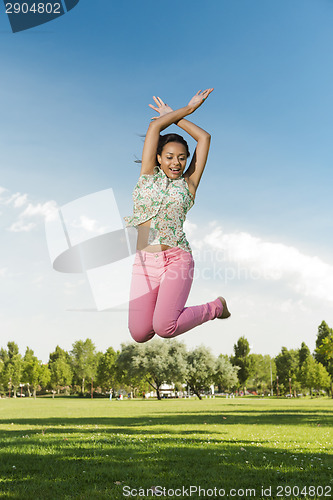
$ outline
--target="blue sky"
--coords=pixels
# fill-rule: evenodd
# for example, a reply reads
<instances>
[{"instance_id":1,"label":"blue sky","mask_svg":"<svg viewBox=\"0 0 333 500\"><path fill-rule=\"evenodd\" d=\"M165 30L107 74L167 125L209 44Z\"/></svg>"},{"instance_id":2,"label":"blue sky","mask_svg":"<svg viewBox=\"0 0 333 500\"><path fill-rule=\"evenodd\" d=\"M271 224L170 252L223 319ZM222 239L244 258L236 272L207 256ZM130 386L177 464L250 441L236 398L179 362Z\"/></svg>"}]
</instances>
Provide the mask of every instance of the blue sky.
<instances>
[{"instance_id":1,"label":"blue sky","mask_svg":"<svg viewBox=\"0 0 333 500\"><path fill-rule=\"evenodd\" d=\"M1 166L0 219L1 243L0 278L2 346L12 339L18 342L22 352L28 344L44 362L57 344L69 350L74 340L90 336L101 350L128 340L126 312L80 313L68 310L92 302L91 294L84 275L63 275L52 270L46 244L43 218L51 204L63 205L88 194L112 187L122 216L132 213L131 194L140 170L133 160L141 155L142 139L152 114L148 105L156 94L174 107L182 107L199 88L215 87L212 95L190 119L211 133L212 141L208 163L198 191L195 205L188 214L188 239L196 252L203 251L202 242L212 250L223 249L229 256L224 266L234 270L244 269L226 283L196 279L187 304L207 302L222 294L229 298L233 319L206 324L181 337L190 346L205 343L216 353L232 353L232 347L240 335L248 336L254 352L277 354L283 344L292 349L305 340L313 350L318 325L324 319L333 327L332 188L332 94L333 4L327 0L232 0L160 2L83 0L65 16L37 28L13 34L2 4L0 8L1 106L0 162Z\"/></svg>"}]
</instances>

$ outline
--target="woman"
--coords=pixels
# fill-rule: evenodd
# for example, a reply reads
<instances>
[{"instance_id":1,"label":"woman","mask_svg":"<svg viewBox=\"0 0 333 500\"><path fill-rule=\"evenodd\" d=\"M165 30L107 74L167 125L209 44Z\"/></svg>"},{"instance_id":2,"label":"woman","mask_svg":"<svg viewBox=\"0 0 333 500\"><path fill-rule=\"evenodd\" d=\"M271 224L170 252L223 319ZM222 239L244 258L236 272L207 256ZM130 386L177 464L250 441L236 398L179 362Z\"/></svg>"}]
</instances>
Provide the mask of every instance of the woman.
<instances>
[{"instance_id":1,"label":"woman","mask_svg":"<svg viewBox=\"0 0 333 500\"><path fill-rule=\"evenodd\" d=\"M194 262L191 249L182 227L188 211L193 206L196 193L207 159L210 143L210 135L202 129L185 119L186 115L192 114L205 100L214 89L210 88L203 91L199 90L186 106L174 111L159 98L153 98L157 106L148 105L160 114L149 125L143 148L141 170L139 180L133 191L134 213L133 217L125 217L126 227L133 226L138 230L137 248L132 275L129 310L129 331L136 342L146 342L156 334L162 337L169 338L175 337L209 320L217 318L223 319L230 316L225 299L221 297L202 305L185 307L193 279ZM189 151L186 141L179 134L168 134L161 136L161 132L174 122L196 140L197 145L189 166L185 172Z\"/></svg>"}]
</instances>

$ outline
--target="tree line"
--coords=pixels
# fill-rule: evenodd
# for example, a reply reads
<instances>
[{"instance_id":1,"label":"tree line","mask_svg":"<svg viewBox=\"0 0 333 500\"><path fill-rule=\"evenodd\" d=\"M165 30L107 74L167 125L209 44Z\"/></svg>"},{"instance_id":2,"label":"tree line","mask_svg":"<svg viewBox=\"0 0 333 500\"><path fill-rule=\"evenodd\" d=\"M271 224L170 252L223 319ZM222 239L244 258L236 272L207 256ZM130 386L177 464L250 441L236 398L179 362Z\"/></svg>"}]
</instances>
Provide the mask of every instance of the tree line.
<instances>
[{"instance_id":1,"label":"tree line","mask_svg":"<svg viewBox=\"0 0 333 500\"><path fill-rule=\"evenodd\" d=\"M220 392L245 394L249 391L258 394L287 395L294 396L306 393L325 393L333 395L332 387L333 373L333 331L324 320L318 328L315 352L311 353L304 341L298 349L289 349L282 347L281 351L276 357L251 353L249 343L243 335L234 346L234 354L230 356L221 354L217 357L204 345L188 351L184 344L174 339L166 340L156 339L144 344L124 343L117 352L111 346L104 352L98 352L91 339L79 340L73 343L71 351L67 352L59 346L50 354L48 363L44 364L35 356L33 350L28 347L22 357L16 343L12 341L7 343L7 348L0 348L0 396L16 397L22 395L31 397L49 392L53 394L70 394L104 396L124 390L135 396L152 391L156 392L158 399L162 398L164 384L172 384L174 390L196 395L200 398L213 386Z\"/></svg>"}]
</instances>

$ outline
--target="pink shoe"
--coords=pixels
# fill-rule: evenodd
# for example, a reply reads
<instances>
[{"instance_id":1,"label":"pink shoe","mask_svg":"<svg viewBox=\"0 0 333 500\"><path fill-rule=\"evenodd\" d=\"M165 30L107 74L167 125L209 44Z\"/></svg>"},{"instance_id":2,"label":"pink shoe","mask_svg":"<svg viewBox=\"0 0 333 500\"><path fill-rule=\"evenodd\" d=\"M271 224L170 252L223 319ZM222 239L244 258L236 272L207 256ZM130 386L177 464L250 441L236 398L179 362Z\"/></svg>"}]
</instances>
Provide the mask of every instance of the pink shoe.
<instances>
[{"instance_id":1,"label":"pink shoe","mask_svg":"<svg viewBox=\"0 0 333 500\"><path fill-rule=\"evenodd\" d=\"M222 315L217 317L219 319L225 319L231 316L231 314L228 309L226 301L222 296L219 296L218 299L220 299L222 303L223 307L223 310Z\"/></svg>"}]
</instances>

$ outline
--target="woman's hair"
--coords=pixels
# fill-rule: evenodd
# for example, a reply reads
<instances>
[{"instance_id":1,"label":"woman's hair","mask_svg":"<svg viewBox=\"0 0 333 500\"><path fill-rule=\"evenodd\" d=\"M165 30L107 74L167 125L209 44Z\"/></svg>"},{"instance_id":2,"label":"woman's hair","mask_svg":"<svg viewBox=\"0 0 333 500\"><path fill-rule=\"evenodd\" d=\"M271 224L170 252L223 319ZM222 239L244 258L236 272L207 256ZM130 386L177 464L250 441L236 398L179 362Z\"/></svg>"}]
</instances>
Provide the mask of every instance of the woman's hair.
<instances>
[{"instance_id":1,"label":"woman's hair","mask_svg":"<svg viewBox=\"0 0 333 500\"><path fill-rule=\"evenodd\" d=\"M159 140L157 148L156 157L156 166L160 165L157 159L157 155L161 155L163 149L166 144L172 142L177 142L184 145L186 149L186 154L188 158L190 155L188 145L184 138L180 135L175 133L168 133L170 134L161 135L159 136ZM135 160L135 163L142 163L142 161L140 160ZM141 137L145 137L145 134L144 136Z\"/></svg>"},{"instance_id":2,"label":"woman's hair","mask_svg":"<svg viewBox=\"0 0 333 500\"><path fill-rule=\"evenodd\" d=\"M188 145L184 138L178 134L174 133L168 133L170 134L160 135L158 144L157 148L156 159L156 165L160 165L159 164L157 160L157 155L161 155L163 149L165 145L171 142L176 142L181 144L185 146L186 150L186 154L188 158L190 155Z\"/></svg>"}]
</instances>

